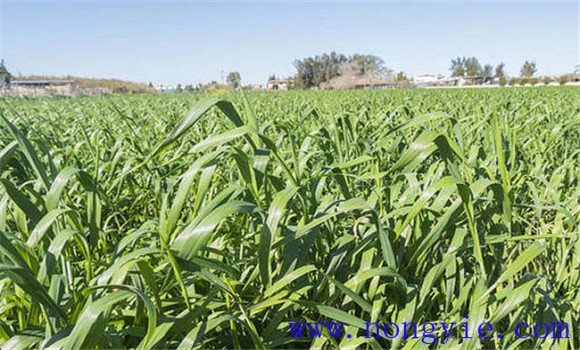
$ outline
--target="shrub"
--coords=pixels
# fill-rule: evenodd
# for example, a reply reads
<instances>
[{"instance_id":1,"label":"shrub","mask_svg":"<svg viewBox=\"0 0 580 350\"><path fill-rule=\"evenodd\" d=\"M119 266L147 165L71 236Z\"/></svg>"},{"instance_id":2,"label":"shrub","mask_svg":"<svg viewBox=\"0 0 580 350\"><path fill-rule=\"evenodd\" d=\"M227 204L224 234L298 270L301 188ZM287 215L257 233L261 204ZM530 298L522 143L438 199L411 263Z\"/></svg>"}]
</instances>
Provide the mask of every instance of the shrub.
<instances>
[{"instance_id":1,"label":"shrub","mask_svg":"<svg viewBox=\"0 0 580 350\"><path fill-rule=\"evenodd\" d=\"M502 88L503 87L506 85L506 78L503 76L499 78L499 84Z\"/></svg>"}]
</instances>

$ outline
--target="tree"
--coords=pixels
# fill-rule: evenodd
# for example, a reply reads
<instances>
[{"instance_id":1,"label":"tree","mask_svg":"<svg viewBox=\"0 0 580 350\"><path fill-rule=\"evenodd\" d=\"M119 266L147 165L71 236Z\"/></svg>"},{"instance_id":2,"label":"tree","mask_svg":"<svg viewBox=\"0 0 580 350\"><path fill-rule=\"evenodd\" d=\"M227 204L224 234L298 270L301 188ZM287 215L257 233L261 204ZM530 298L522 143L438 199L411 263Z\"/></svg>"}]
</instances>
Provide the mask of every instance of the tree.
<instances>
[{"instance_id":1,"label":"tree","mask_svg":"<svg viewBox=\"0 0 580 350\"><path fill-rule=\"evenodd\" d=\"M183 91L182 85L181 84L177 84L176 89L176 93L182 93Z\"/></svg>"},{"instance_id":2,"label":"tree","mask_svg":"<svg viewBox=\"0 0 580 350\"><path fill-rule=\"evenodd\" d=\"M499 84L502 88L503 87L505 86L507 81L505 76L500 76L499 79Z\"/></svg>"},{"instance_id":3,"label":"tree","mask_svg":"<svg viewBox=\"0 0 580 350\"><path fill-rule=\"evenodd\" d=\"M277 79L275 74L271 74L268 79L268 81L278 80Z\"/></svg>"},{"instance_id":4,"label":"tree","mask_svg":"<svg viewBox=\"0 0 580 350\"><path fill-rule=\"evenodd\" d=\"M450 70L452 73L452 77L461 77L465 75L465 57L457 57L456 59L452 59L451 61L451 65Z\"/></svg>"},{"instance_id":5,"label":"tree","mask_svg":"<svg viewBox=\"0 0 580 350\"><path fill-rule=\"evenodd\" d=\"M485 64L483 68L482 74L484 78L493 78L494 75L493 71L494 69L492 65L488 64Z\"/></svg>"},{"instance_id":6,"label":"tree","mask_svg":"<svg viewBox=\"0 0 580 350\"><path fill-rule=\"evenodd\" d=\"M192 85L190 84L189 84L185 86L184 91L187 93L193 93L194 91L194 89Z\"/></svg>"},{"instance_id":7,"label":"tree","mask_svg":"<svg viewBox=\"0 0 580 350\"><path fill-rule=\"evenodd\" d=\"M478 59L474 57L470 57L465 60L465 74L468 76L477 76L481 75L483 71L481 65L478 60Z\"/></svg>"},{"instance_id":8,"label":"tree","mask_svg":"<svg viewBox=\"0 0 580 350\"><path fill-rule=\"evenodd\" d=\"M530 78L531 77L537 72L537 69L536 62L532 61L528 61L526 60L522 67L520 72L522 77Z\"/></svg>"},{"instance_id":9,"label":"tree","mask_svg":"<svg viewBox=\"0 0 580 350\"><path fill-rule=\"evenodd\" d=\"M9 72L5 66L4 59L0 60L0 87L7 85L12 77L11 73Z\"/></svg>"},{"instance_id":10,"label":"tree","mask_svg":"<svg viewBox=\"0 0 580 350\"><path fill-rule=\"evenodd\" d=\"M395 78L395 81L400 82L405 81L409 80L408 79L404 72L400 71L402 72L398 72Z\"/></svg>"},{"instance_id":11,"label":"tree","mask_svg":"<svg viewBox=\"0 0 580 350\"><path fill-rule=\"evenodd\" d=\"M546 76L547 77L543 77L543 79L540 79L540 83L541 82L545 85L547 85L551 83L551 82L555 80L554 79L550 77Z\"/></svg>"},{"instance_id":12,"label":"tree","mask_svg":"<svg viewBox=\"0 0 580 350\"><path fill-rule=\"evenodd\" d=\"M238 88L240 85L241 80L241 76L239 72L232 72L228 73L226 80L227 83L235 88Z\"/></svg>"},{"instance_id":13,"label":"tree","mask_svg":"<svg viewBox=\"0 0 580 350\"><path fill-rule=\"evenodd\" d=\"M571 76L567 74L565 75L561 75L563 76L559 77L558 81L560 85L564 85L570 81L571 77Z\"/></svg>"},{"instance_id":14,"label":"tree","mask_svg":"<svg viewBox=\"0 0 580 350\"><path fill-rule=\"evenodd\" d=\"M295 78L295 84L297 87L305 89L313 87L315 85L314 80L314 73L315 69L313 65L314 58L306 58L301 60L295 60L294 65L297 71Z\"/></svg>"},{"instance_id":15,"label":"tree","mask_svg":"<svg viewBox=\"0 0 580 350\"><path fill-rule=\"evenodd\" d=\"M12 77L11 73L6 68L4 59L1 59L0 62L0 75L1 77L5 76Z\"/></svg>"},{"instance_id":16,"label":"tree","mask_svg":"<svg viewBox=\"0 0 580 350\"><path fill-rule=\"evenodd\" d=\"M503 87L504 86L507 84L507 78L505 72L505 64L503 63L499 63L495 68L495 77L499 79L499 85Z\"/></svg>"},{"instance_id":17,"label":"tree","mask_svg":"<svg viewBox=\"0 0 580 350\"><path fill-rule=\"evenodd\" d=\"M455 77L469 76L473 77L482 75L483 70L481 65L476 57L459 57L451 60L451 64L450 71L452 72L452 76Z\"/></svg>"},{"instance_id":18,"label":"tree","mask_svg":"<svg viewBox=\"0 0 580 350\"><path fill-rule=\"evenodd\" d=\"M504 77L505 79L505 64L503 63L501 63L497 65L495 69L495 77L500 78Z\"/></svg>"},{"instance_id":19,"label":"tree","mask_svg":"<svg viewBox=\"0 0 580 350\"><path fill-rule=\"evenodd\" d=\"M385 61L381 58L374 55L359 55L357 54L352 57L351 61L359 66L361 75L379 77L385 77L391 74L393 72L385 66Z\"/></svg>"},{"instance_id":20,"label":"tree","mask_svg":"<svg viewBox=\"0 0 580 350\"><path fill-rule=\"evenodd\" d=\"M327 82L336 77L342 75L359 75L380 77L389 75L392 71L387 68L383 59L377 56L369 55L356 54L352 56L348 56L334 52L328 54L324 54L311 57L307 57L293 62L297 72L294 80L296 88L304 88L306 89L319 86L323 83Z\"/></svg>"}]
</instances>

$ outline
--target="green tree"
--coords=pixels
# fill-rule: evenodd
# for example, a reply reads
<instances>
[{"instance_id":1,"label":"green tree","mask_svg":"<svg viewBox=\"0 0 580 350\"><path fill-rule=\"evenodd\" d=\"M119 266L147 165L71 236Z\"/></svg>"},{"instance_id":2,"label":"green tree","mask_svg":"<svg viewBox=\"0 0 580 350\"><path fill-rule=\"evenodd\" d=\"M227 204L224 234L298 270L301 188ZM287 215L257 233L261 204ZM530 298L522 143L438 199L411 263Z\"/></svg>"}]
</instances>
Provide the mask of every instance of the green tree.
<instances>
[{"instance_id":1,"label":"green tree","mask_svg":"<svg viewBox=\"0 0 580 350\"><path fill-rule=\"evenodd\" d=\"M505 64L503 63L499 63L495 68L495 77L499 78L506 77L505 70Z\"/></svg>"},{"instance_id":2,"label":"green tree","mask_svg":"<svg viewBox=\"0 0 580 350\"><path fill-rule=\"evenodd\" d=\"M395 78L395 80L399 82L405 81L409 80L408 79L405 73L401 71L399 72L398 72Z\"/></svg>"},{"instance_id":3,"label":"green tree","mask_svg":"<svg viewBox=\"0 0 580 350\"><path fill-rule=\"evenodd\" d=\"M330 54L324 54L293 61L293 63L297 71L294 81L297 88L309 88L316 87L342 74L350 74L381 77L391 74L391 70L387 68L383 59L377 56L357 54L349 57L332 51Z\"/></svg>"},{"instance_id":4,"label":"green tree","mask_svg":"<svg viewBox=\"0 0 580 350\"><path fill-rule=\"evenodd\" d=\"M182 85L181 84L177 84L176 89L176 93L182 93L183 91Z\"/></svg>"},{"instance_id":5,"label":"green tree","mask_svg":"<svg viewBox=\"0 0 580 350\"><path fill-rule=\"evenodd\" d=\"M10 81L10 80L12 77L11 73L9 72L5 66L4 59L0 60L0 87L7 86Z\"/></svg>"},{"instance_id":6,"label":"green tree","mask_svg":"<svg viewBox=\"0 0 580 350\"><path fill-rule=\"evenodd\" d=\"M493 78L494 74L494 68L492 65L488 64L487 64L483 67L482 74L484 78Z\"/></svg>"},{"instance_id":7,"label":"green tree","mask_svg":"<svg viewBox=\"0 0 580 350\"><path fill-rule=\"evenodd\" d=\"M4 59L1 59L0 62L0 77L9 76L7 77L12 77L11 73L7 70Z\"/></svg>"},{"instance_id":8,"label":"green tree","mask_svg":"<svg viewBox=\"0 0 580 350\"><path fill-rule=\"evenodd\" d=\"M522 67L520 72L522 77L530 78L531 77L537 72L537 67L536 62L532 61L525 61L525 62Z\"/></svg>"},{"instance_id":9,"label":"green tree","mask_svg":"<svg viewBox=\"0 0 580 350\"><path fill-rule=\"evenodd\" d=\"M553 81L554 81L554 79L550 77L546 76L539 80L539 81L545 85L547 85Z\"/></svg>"},{"instance_id":10,"label":"green tree","mask_svg":"<svg viewBox=\"0 0 580 350\"><path fill-rule=\"evenodd\" d=\"M569 74L565 74L567 75L563 75L558 78L558 81L560 85L563 85L570 81L571 77Z\"/></svg>"},{"instance_id":11,"label":"green tree","mask_svg":"<svg viewBox=\"0 0 580 350\"><path fill-rule=\"evenodd\" d=\"M451 65L450 70L452 73L452 77L460 77L465 76L465 57L458 57L456 58L451 60Z\"/></svg>"},{"instance_id":12,"label":"green tree","mask_svg":"<svg viewBox=\"0 0 580 350\"><path fill-rule=\"evenodd\" d=\"M481 65L476 57L458 57L451 60L451 65L450 69L453 77L472 76L478 76L483 74L483 70Z\"/></svg>"},{"instance_id":13,"label":"green tree","mask_svg":"<svg viewBox=\"0 0 580 350\"><path fill-rule=\"evenodd\" d=\"M483 71L482 67L477 58L473 57L470 57L465 60L465 74L468 76L477 76L482 75Z\"/></svg>"},{"instance_id":14,"label":"green tree","mask_svg":"<svg viewBox=\"0 0 580 350\"><path fill-rule=\"evenodd\" d=\"M391 75L392 71L386 67L385 61L381 58L377 56L373 55L359 55L357 54L352 57L351 61L359 66L361 75L379 77L385 77Z\"/></svg>"},{"instance_id":15,"label":"green tree","mask_svg":"<svg viewBox=\"0 0 580 350\"><path fill-rule=\"evenodd\" d=\"M192 85L190 84L189 84L185 86L184 91L187 93L193 93L194 91L194 89Z\"/></svg>"},{"instance_id":16,"label":"green tree","mask_svg":"<svg viewBox=\"0 0 580 350\"><path fill-rule=\"evenodd\" d=\"M227 74L226 81L227 83L235 88L237 88L240 86L241 82L241 76L239 72L231 72Z\"/></svg>"},{"instance_id":17,"label":"green tree","mask_svg":"<svg viewBox=\"0 0 580 350\"><path fill-rule=\"evenodd\" d=\"M309 57L301 60L295 60L294 65L297 71L295 78L295 85L299 88L307 89L312 87L315 85L314 80L314 74L315 70L314 63L314 59Z\"/></svg>"},{"instance_id":18,"label":"green tree","mask_svg":"<svg viewBox=\"0 0 580 350\"><path fill-rule=\"evenodd\" d=\"M503 87L506 85L506 77L504 76L500 76L499 79L499 84L502 88Z\"/></svg>"}]
</instances>

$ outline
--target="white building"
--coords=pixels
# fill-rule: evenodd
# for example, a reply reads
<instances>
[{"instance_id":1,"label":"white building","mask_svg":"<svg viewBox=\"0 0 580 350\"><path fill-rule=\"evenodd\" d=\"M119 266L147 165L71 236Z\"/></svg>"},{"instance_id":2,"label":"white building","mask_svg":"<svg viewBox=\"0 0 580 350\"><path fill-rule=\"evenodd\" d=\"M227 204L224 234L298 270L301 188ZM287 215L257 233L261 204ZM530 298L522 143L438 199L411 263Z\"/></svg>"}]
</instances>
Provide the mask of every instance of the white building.
<instances>
[{"instance_id":1,"label":"white building","mask_svg":"<svg viewBox=\"0 0 580 350\"><path fill-rule=\"evenodd\" d=\"M267 90L287 90L293 87L294 85L294 81L290 79L277 79L275 80L269 80L267 83Z\"/></svg>"},{"instance_id":2,"label":"white building","mask_svg":"<svg viewBox=\"0 0 580 350\"><path fill-rule=\"evenodd\" d=\"M443 76L439 75L418 75L420 76L416 76L413 78L413 82L418 86L427 86L438 85L443 80Z\"/></svg>"}]
</instances>

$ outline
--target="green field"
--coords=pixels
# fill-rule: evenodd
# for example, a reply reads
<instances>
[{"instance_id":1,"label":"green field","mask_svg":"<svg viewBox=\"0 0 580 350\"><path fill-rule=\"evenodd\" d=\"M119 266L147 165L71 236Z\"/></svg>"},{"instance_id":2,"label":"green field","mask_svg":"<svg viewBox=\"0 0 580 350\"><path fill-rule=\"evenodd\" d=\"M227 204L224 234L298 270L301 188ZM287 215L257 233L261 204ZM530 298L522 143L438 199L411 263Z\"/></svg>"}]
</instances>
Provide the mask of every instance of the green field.
<instances>
[{"instance_id":1,"label":"green field","mask_svg":"<svg viewBox=\"0 0 580 350\"><path fill-rule=\"evenodd\" d=\"M580 348L580 88L538 88L259 93L227 95L222 98L193 95L119 95L101 98L0 100L0 322L0 344L5 348L270 348L427 348L421 337L395 340L364 338L365 322L465 322L490 322L504 337L463 339L454 333L441 348ZM292 339L288 321L342 321L353 338ZM569 339L517 339L514 330L516 323L569 322Z\"/></svg>"}]
</instances>

